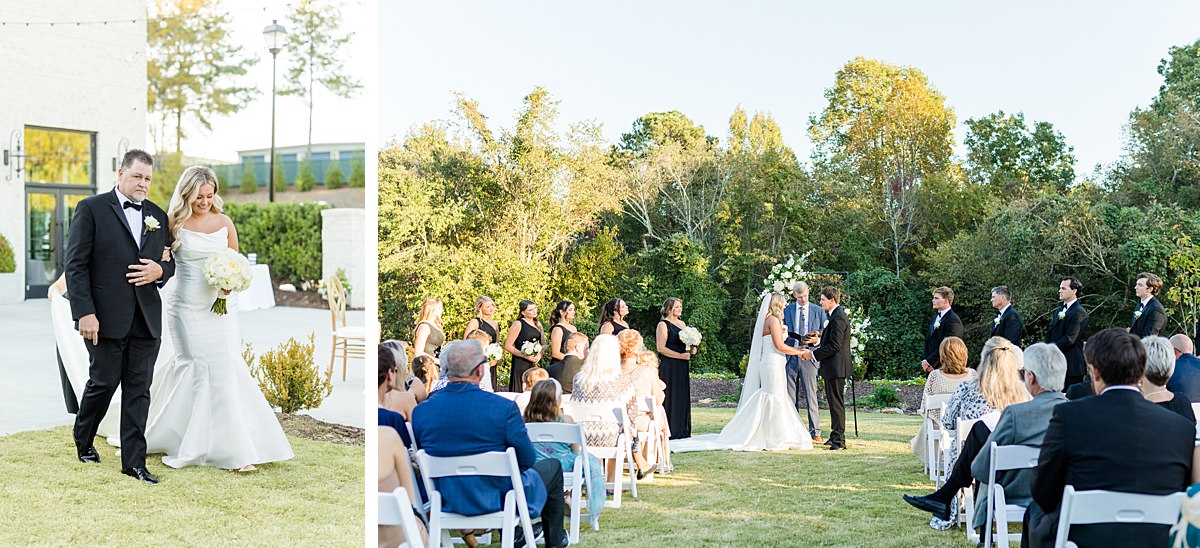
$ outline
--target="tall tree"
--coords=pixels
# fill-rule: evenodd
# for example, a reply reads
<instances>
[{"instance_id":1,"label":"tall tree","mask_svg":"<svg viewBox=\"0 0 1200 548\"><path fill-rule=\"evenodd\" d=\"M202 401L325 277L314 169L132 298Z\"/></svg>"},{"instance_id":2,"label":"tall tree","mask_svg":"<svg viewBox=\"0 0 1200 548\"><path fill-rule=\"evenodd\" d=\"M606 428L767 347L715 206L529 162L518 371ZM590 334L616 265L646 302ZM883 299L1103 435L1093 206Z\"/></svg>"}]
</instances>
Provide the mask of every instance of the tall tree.
<instances>
[{"instance_id":1,"label":"tall tree","mask_svg":"<svg viewBox=\"0 0 1200 548\"><path fill-rule=\"evenodd\" d=\"M997 196L1031 196L1043 192L1063 192L1075 179L1073 148L1067 145L1064 137L1048 122L1036 122L1031 132L1022 113L1010 114L998 111L983 117L964 121L968 131L964 139L967 150L965 169L971 182L985 185Z\"/></svg>"},{"instance_id":2,"label":"tall tree","mask_svg":"<svg viewBox=\"0 0 1200 548\"><path fill-rule=\"evenodd\" d=\"M859 57L846 63L837 73L834 86L824 91L828 104L819 116L810 117L810 135L814 144L813 160L822 170L838 173L850 186L847 191L865 191L877 197L893 264L896 274L903 269L906 249L915 243L920 221L917 215L917 197L914 188L924 177L944 173L949 165L953 144L952 130L956 119L942 95L930 85L925 75L917 69Z\"/></svg>"},{"instance_id":3,"label":"tall tree","mask_svg":"<svg viewBox=\"0 0 1200 548\"><path fill-rule=\"evenodd\" d=\"M155 0L155 16L147 20L148 64L148 106L158 118L159 127L154 137L165 140L170 130L174 132L174 151L180 152L182 139L190 133L185 128L192 120L205 129L211 129L211 117L235 113L248 104L258 92L255 87L238 85L239 80L258 59L242 56L242 47L233 44L229 36L230 15L218 12L216 0ZM160 142L155 145L161 150L165 143Z\"/></svg>"},{"instance_id":4,"label":"tall tree","mask_svg":"<svg viewBox=\"0 0 1200 548\"><path fill-rule=\"evenodd\" d=\"M278 92L282 95L297 95L302 97L308 109L307 153L311 158L311 152L315 87L319 85L338 97L349 98L362 89L362 84L356 79L344 73L346 54L343 49L351 42L352 33L342 34L338 32L341 21L340 4L335 1L303 0L297 4L288 17L291 28L288 38L287 48L293 53L286 77L287 85Z\"/></svg>"}]
</instances>

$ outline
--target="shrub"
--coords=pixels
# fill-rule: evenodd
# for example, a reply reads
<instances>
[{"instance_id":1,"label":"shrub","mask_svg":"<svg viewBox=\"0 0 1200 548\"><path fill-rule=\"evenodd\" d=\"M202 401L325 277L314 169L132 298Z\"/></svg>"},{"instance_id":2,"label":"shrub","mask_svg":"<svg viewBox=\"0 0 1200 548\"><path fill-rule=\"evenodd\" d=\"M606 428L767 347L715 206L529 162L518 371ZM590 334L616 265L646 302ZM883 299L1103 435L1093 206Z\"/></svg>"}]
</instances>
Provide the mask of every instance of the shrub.
<instances>
[{"instance_id":1,"label":"shrub","mask_svg":"<svg viewBox=\"0 0 1200 548\"><path fill-rule=\"evenodd\" d=\"M928 299L928 293L922 288L914 288L915 284L908 284L889 270L878 267L873 269L851 273L847 282L854 298L854 306L861 306L871 319L871 339L863 353L867 368L865 379L908 379L919 373L920 355L923 347L925 332L921 326L925 326L932 315Z\"/></svg>"},{"instance_id":2,"label":"shrub","mask_svg":"<svg viewBox=\"0 0 1200 548\"><path fill-rule=\"evenodd\" d=\"M287 183L283 168L278 156L276 155L272 164L272 170L274 174L274 182L275 192L284 192L287 188Z\"/></svg>"},{"instance_id":3,"label":"shrub","mask_svg":"<svg viewBox=\"0 0 1200 548\"><path fill-rule=\"evenodd\" d=\"M313 203L275 203L271 204L227 203L224 212L231 217L237 228L242 253L257 253L259 263L270 265L274 280L296 283L321 278L322 270L322 225L321 210L330 206Z\"/></svg>"},{"instance_id":4,"label":"shrub","mask_svg":"<svg viewBox=\"0 0 1200 548\"><path fill-rule=\"evenodd\" d=\"M315 334L310 334L308 344L300 344L293 338L262 355L257 366L251 365L251 372L258 381L260 388L269 404L287 414L293 414L302 410L316 408L332 391L331 370L326 370L324 376L313 360ZM242 353L248 364L253 364L254 358L249 344Z\"/></svg>"},{"instance_id":5,"label":"shrub","mask_svg":"<svg viewBox=\"0 0 1200 548\"><path fill-rule=\"evenodd\" d=\"M894 386L887 384L875 385L874 391L862 400L862 404L866 407L880 409L894 407L898 407L901 403L900 398Z\"/></svg>"},{"instance_id":6,"label":"shrub","mask_svg":"<svg viewBox=\"0 0 1200 548\"><path fill-rule=\"evenodd\" d=\"M331 190L341 188L344 183L344 175L338 161L330 162L330 165L325 174L324 179L324 184L326 188Z\"/></svg>"},{"instance_id":7,"label":"shrub","mask_svg":"<svg viewBox=\"0 0 1200 548\"><path fill-rule=\"evenodd\" d=\"M255 166L253 158L248 158L243 170L241 181L241 191L246 194L252 194L257 191L258 184L255 172Z\"/></svg>"},{"instance_id":8,"label":"shrub","mask_svg":"<svg viewBox=\"0 0 1200 548\"><path fill-rule=\"evenodd\" d=\"M312 171L311 162L307 160L302 163L295 185L298 191L304 192L311 191L315 185L315 177Z\"/></svg>"},{"instance_id":9,"label":"shrub","mask_svg":"<svg viewBox=\"0 0 1200 548\"><path fill-rule=\"evenodd\" d=\"M353 188L361 188L365 187L365 180L366 176L365 171L365 164L362 155L356 155L348 181L349 186Z\"/></svg>"},{"instance_id":10,"label":"shrub","mask_svg":"<svg viewBox=\"0 0 1200 548\"><path fill-rule=\"evenodd\" d=\"M15 255L10 243L3 235L0 235L0 273L13 273L16 269Z\"/></svg>"}]
</instances>

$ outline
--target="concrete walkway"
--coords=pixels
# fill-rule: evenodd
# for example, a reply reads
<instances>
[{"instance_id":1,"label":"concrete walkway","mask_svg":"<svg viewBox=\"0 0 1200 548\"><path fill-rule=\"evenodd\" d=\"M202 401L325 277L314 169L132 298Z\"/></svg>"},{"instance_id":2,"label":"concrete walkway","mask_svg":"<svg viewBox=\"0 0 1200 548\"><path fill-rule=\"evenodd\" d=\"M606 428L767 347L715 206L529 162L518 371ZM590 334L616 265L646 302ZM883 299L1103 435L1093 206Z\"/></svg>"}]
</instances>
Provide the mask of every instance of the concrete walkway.
<instances>
[{"instance_id":1,"label":"concrete walkway","mask_svg":"<svg viewBox=\"0 0 1200 548\"><path fill-rule=\"evenodd\" d=\"M73 423L74 415L66 413L56 358L56 346L51 328L49 301L35 298L16 305L0 305L0 350L0 436L23 431L44 429ZM289 308L278 307L268 310L260 310L240 313L240 321L244 341L251 344L257 356L292 337L304 343L310 333L316 333L314 359L323 369L328 366L330 347L330 311L323 309ZM319 408L303 412L320 420L363 428L366 421L366 394L364 390L364 360L350 360L345 383L341 379L341 359L334 370L334 390ZM353 325L363 325L366 315L361 311L350 311L347 320Z\"/></svg>"}]
</instances>

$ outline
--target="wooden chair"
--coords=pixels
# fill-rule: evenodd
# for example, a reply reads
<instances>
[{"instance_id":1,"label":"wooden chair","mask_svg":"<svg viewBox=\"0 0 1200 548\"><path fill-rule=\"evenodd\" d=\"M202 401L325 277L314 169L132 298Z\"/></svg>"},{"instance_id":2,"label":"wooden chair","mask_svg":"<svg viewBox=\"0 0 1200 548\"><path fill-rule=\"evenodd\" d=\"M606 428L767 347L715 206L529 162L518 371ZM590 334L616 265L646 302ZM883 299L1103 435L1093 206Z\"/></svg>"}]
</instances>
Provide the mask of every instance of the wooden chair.
<instances>
[{"instance_id":1,"label":"wooden chair","mask_svg":"<svg viewBox=\"0 0 1200 548\"><path fill-rule=\"evenodd\" d=\"M348 326L346 318L347 297L340 279L335 275L330 275L326 280L326 296L330 308L332 320L332 346L329 370L329 375L332 375L335 361L340 352L343 362L343 369L342 380L346 381L347 369L347 362L349 358L358 358L365 359L366 351L366 338L364 326Z\"/></svg>"}]
</instances>

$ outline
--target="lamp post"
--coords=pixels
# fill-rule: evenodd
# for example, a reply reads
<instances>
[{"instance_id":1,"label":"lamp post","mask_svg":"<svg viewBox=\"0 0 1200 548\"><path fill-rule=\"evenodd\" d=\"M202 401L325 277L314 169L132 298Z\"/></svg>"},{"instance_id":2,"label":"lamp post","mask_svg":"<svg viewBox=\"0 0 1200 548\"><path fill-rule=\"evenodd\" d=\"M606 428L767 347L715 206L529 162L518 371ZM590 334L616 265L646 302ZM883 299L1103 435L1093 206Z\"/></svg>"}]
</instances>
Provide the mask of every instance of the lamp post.
<instances>
[{"instance_id":1,"label":"lamp post","mask_svg":"<svg viewBox=\"0 0 1200 548\"><path fill-rule=\"evenodd\" d=\"M283 48L287 33L284 27L273 20L271 25L264 28L263 35L265 43L272 56L272 87L271 122L271 139L269 169L269 202L274 203L275 160L275 109L276 87L276 65L277 55Z\"/></svg>"}]
</instances>

